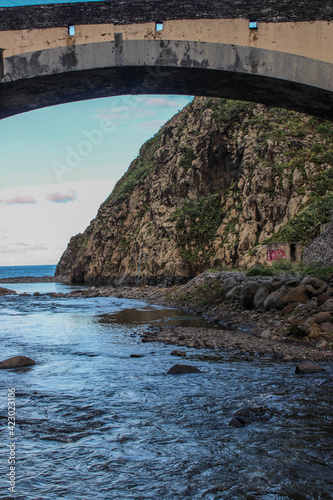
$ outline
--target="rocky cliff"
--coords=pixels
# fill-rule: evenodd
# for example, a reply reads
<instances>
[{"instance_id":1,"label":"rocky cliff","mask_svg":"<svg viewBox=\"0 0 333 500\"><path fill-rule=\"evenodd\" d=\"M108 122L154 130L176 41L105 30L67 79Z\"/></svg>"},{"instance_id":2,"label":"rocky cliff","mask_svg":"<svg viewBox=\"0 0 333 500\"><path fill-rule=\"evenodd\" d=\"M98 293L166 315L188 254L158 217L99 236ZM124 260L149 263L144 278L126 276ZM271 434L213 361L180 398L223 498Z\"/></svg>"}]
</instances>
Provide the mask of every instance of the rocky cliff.
<instances>
[{"instance_id":1,"label":"rocky cliff","mask_svg":"<svg viewBox=\"0 0 333 500\"><path fill-rule=\"evenodd\" d=\"M73 282L121 284L180 282L188 280L208 268L221 266L246 267L265 262L266 250L263 244L270 241L301 241L304 248L319 234L320 224L329 221L333 206L333 124L285 110L270 108L260 105L221 99L197 98L165 124L155 136L142 146L140 153L130 166L85 232L72 238L56 269L56 277Z\"/></svg>"}]
</instances>

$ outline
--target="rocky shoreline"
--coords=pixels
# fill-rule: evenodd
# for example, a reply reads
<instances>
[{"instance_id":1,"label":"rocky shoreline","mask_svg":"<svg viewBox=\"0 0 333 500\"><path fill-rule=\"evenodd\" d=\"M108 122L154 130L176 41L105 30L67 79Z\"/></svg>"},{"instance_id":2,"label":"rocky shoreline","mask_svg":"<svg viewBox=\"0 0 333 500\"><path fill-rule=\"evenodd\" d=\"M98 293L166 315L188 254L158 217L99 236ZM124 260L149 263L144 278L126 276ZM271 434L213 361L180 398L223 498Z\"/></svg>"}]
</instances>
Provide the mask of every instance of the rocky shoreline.
<instances>
[{"instance_id":1,"label":"rocky shoreline","mask_svg":"<svg viewBox=\"0 0 333 500\"><path fill-rule=\"evenodd\" d=\"M4 278L0 279L0 283L12 284L27 283L44 283L55 282L59 282L59 279L56 278L52 276L35 277L33 276L27 276L25 277L18 277Z\"/></svg>"},{"instance_id":2,"label":"rocky shoreline","mask_svg":"<svg viewBox=\"0 0 333 500\"><path fill-rule=\"evenodd\" d=\"M184 285L169 288L142 286L144 287L89 287L65 293L33 293L33 297L71 298L112 297L144 300L150 303L173 307L198 314L222 324L226 330L166 326L162 328L149 328L142 336L142 342L161 342L191 348L227 349L247 355L250 361L254 356L270 356L288 361L312 360L333 360L333 275L329 275L322 280L309 276L294 276L286 274L279 276L264 276L248 277L242 272L225 272L215 273L206 271ZM6 289L0 289L0 295L17 292ZM30 296L26 292L19 296Z\"/></svg>"}]
</instances>

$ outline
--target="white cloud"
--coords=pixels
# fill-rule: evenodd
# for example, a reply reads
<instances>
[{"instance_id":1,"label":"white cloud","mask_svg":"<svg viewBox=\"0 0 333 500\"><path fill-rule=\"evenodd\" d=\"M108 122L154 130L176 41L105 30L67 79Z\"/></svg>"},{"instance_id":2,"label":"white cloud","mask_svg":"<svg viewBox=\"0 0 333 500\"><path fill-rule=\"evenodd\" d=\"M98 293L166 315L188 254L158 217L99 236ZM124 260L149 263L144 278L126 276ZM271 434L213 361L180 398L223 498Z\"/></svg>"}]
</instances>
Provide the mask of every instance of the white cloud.
<instances>
[{"instance_id":1,"label":"white cloud","mask_svg":"<svg viewBox=\"0 0 333 500\"><path fill-rule=\"evenodd\" d=\"M4 199L0 199L0 203L4 203L8 205L17 204L36 204L36 201L32 196L28 195L16 195L11 198Z\"/></svg>"},{"instance_id":2,"label":"white cloud","mask_svg":"<svg viewBox=\"0 0 333 500\"><path fill-rule=\"evenodd\" d=\"M71 236L84 231L96 214L100 205L109 195L115 183L113 179L102 179L49 185L17 187L0 190L0 199L13 197L15 192L28 193L36 200L36 204L24 205L14 204L10 205L0 204L0 265L52 264L56 264L67 245ZM70 195L74 198L76 192L75 203L49 202L46 196L49 194Z\"/></svg>"},{"instance_id":3,"label":"white cloud","mask_svg":"<svg viewBox=\"0 0 333 500\"><path fill-rule=\"evenodd\" d=\"M70 201L72 202L76 200L77 196L77 192L75 191L71 191L66 193L62 193L58 191L57 191L53 193L47 193L46 196L47 200L51 202L58 203L66 203Z\"/></svg>"}]
</instances>

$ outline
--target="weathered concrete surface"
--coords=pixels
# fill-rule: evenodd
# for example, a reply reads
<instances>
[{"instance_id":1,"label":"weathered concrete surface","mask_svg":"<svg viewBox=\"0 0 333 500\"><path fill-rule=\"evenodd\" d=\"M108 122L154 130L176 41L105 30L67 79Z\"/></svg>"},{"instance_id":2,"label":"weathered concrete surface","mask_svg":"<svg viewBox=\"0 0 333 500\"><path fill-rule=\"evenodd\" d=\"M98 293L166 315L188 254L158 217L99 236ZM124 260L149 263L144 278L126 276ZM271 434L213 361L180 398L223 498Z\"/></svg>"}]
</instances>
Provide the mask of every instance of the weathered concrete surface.
<instances>
[{"instance_id":1,"label":"weathered concrete surface","mask_svg":"<svg viewBox=\"0 0 333 500\"><path fill-rule=\"evenodd\" d=\"M208 43L153 40L128 40L118 45L114 42L64 47L10 57L4 61L4 83L0 84L0 118L33 109L72 101L123 94L175 94L217 96L261 102L266 104L285 107L331 119L333 115L333 94L332 65L321 61L268 50Z\"/></svg>"},{"instance_id":2,"label":"weathered concrete surface","mask_svg":"<svg viewBox=\"0 0 333 500\"><path fill-rule=\"evenodd\" d=\"M0 30L29 29L52 27L65 27L69 24L101 24L110 23L123 24L162 21L177 19L202 19L243 18L256 17L259 21L268 22L282 22L291 21L295 22L321 20L333 20L333 5L331 0L304 0L300 3L293 0L267 0L261 3L256 0L237 0L229 1L211 0L207 2L200 0L114 0L112 1L75 3L71 4L30 6L9 8L0 8Z\"/></svg>"},{"instance_id":3,"label":"weathered concrete surface","mask_svg":"<svg viewBox=\"0 0 333 500\"><path fill-rule=\"evenodd\" d=\"M330 1L316 2L304 1L301 8L286 0L278 3L271 1L254 13L255 2L236 1L231 4L212 0L207 6L199 2L154 0L145 2L115 1L0 9L0 118L42 107L79 100L123 94L176 93L226 97L249 100L289 108L327 118L333 117L333 22L333 8ZM247 18L254 16L260 20L258 30L249 30ZM164 21L163 31L155 31L155 21ZM68 36L68 24L75 24L75 36Z\"/></svg>"}]
</instances>

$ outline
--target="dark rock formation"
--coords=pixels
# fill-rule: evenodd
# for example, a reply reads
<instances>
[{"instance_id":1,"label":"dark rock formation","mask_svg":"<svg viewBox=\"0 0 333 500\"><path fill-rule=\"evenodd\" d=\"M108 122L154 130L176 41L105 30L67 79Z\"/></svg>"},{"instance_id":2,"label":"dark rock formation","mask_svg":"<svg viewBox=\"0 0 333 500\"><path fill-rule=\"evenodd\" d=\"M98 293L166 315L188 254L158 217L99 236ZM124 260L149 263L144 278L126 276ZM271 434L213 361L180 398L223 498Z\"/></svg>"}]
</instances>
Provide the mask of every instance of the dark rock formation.
<instances>
[{"instance_id":1,"label":"dark rock formation","mask_svg":"<svg viewBox=\"0 0 333 500\"><path fill-rule=\"evenodd\" d=\"M185 351L175 350L173 350L170 354L174 356L185 357L187 356L185 355L187 355Z\"/></svg>"},{"instance_id":2,"label":"dark rock formation","mask_svg":"<svg viewBox=\"0 0 333 500\"><path fill-rule=\"evenodd\" d=\"M15 356L10 358L9 358L1 362L0 363L0 369L19 368L35 365L36 365L36 362L30 358L25 356Z\"/></svg>"},{"instance_id":3,"label":"dark rock formation","mask_svg":"<svg viewBox=\"0 0 333 500\"><path fill-rule=\"evenodd\" d=\"M232 419L229 422L229 426L238 428L243 427L255 422L266 422L272 417L269 413L266 408L260 407L251 407L247 408L243 408L235 412Z\"/></svg>"},{"instance_id":4,"label":"dark rock formation","mask_svg":"<svg viewBox=\"0 0 333 500\"><path fill-rule=\"evenodd\" d=\"M326 370L322 367L318 365L310 363L301 363L296 366L295 373L298 374L312 374L324 371Z\"/></svg>"},{"instance_id":5,"label":"dark rock formation","mask_svg":"<svg viewBox=\"0 0 333 500\"><path fill-rule=\"evenodd\" d=\"M196 367L189 365L176 364L168 370L167 374L176 375L174 374L178 374L197 373L201 371Z\"/></svg>"}]
</instances>

